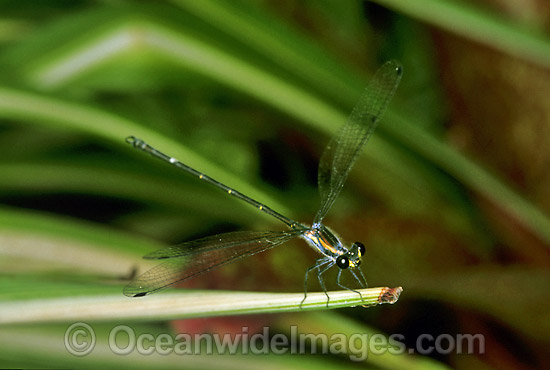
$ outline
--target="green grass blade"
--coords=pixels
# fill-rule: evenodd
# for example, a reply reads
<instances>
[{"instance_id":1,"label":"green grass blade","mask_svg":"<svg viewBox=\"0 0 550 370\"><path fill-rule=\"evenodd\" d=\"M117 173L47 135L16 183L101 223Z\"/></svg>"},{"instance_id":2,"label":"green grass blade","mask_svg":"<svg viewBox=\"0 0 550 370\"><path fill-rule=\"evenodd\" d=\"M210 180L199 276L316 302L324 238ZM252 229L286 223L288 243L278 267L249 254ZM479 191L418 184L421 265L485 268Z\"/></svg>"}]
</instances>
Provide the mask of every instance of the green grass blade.
<instances>
[{"instance_id":1,"label":"green grass blade","mask_svg":"<svg viewBox=\"0 0 550 370\"><path fill-rule=\"evenodd\" d=\"M346 120L347 115L320 99L315 93L299 87L290 82L216 46L175 30L150 22L142 21L140 30L143 36L140 40L150 48L169 58L174 62L260 100L303 122L314 129L330 133ZM398 138L402 143L455 177L471 188L495 201L542 239L550 242L550 219L536 207L478 165L425 131L422 124L405 119L401 116L388 112L387 123L379 128ZM210 163L199 160L195 154L188 150L183 151L179 144L151 130L147 130L134 124L115 118L106 119L98 116L93 122L102 121L94 129L95 133L114 139L113 133L129 132L129 128L123 130L118 128L134 126L134 134L141 136L169 153L175 153L176 158L181 153L188 163L206 173L216 174L219 179L264 202L285 214L292 215L285 207L264 194L259 195L256 190L242 181ZM367 154L394 168L396 172L410 177L410 173L398 169L407 166L384 159L386 143L380 140L371 142ZM122 30L118 28L113 34L105 34L104 37L113 38ZM63 59L58 59L53 65L64 65ZM78 59L77 55L68 56L64 54L62 58ZM43 66L43 74L49 74L47 66ZM6 103L15 104L14 99ZM322 61L321 65L330 65ZM0 100L3 93L0 89Z\"/></svg>"},{"instance_id":2,"label":"green grass blade","mask_svg":"<svg viewBox=\"0 0 550 370\"><path fill-rule=\"evenodd\" d=\"M4 273L9 269L25 269L25 264L6 265L8 257L24 259L26 261L35 260L41 264L37 266L30 263L28 268L35 268L39 270L61 268L83 271L106 273L117 276L127 273L141 261L137 260L132 261L132 256L140 256L163 245L146 239L142 237L135 237L95 224L59 216L32 211L5 208L0 208L0 255L4 258L0 262Z\"/></svg>"},{"instance_id":3,"label":"green grass blade","mask_svg":"<svg viewBox=\"0 0 550 370\"><path fill-rule=\"evenodd\" d=\"M470 188L492 201L494 205L503 209L534 234L538 236L550 246L550 217L520 194L509 187L502 181L445 143L435 138L407 119L397 113L387 112L389 118L385 128L394 136L412 148L418 153L445 170Z\"/></svg>"},{"instance_id":4,"label":"green grass blade","mask_svg":"<svg viewBox=\"0 0 550 370\"><path fill-rule=\"evenodd\" d=\"M545 67L550 67L550 41L545 34L518 24L483 10L476 6L472 6L460 1L436 0L417 0L413 1L403 0L371 0L380 4L443 29L485 44L502 51Z\"/></svg>"},{"instance_id":5,"label":"green grass blade","mask_svg":"<svg viewBox=\"0 0 550 370\"><path fill-rule=\"evenodd\" d=\"M289 210L282 204L244 181L237 175L230 173L198 155L193 151L169 137L130 120L88 106L48 97L39 94L7 88L0 88L0 116L7 117L14 119L37 120L52 127L58 127L84 133L95 135L120 146L125 146L129 150L133 150L124 140L127 136L132 135L143 138L173 156L206 173L216 174L217 179L225 183L278 210L282 213L290 214Z\"/></svg>"},{"instance_id":6,"label":"green grass blade","mask_svg":"<svg viewBox=\"0 0 550 370\"><path fill-rule=\"evenodd\" d=\"M276 313L298 311L327 310L327 300L325 293L309 293L301 309L300 304L304 297L304 293L270 293L211 291L188 291L183 292L164 293L138 298L128 298L121 294L109 295L43 299L5 302L0 304L0 324L48 322L68 322L73 320L100 321L121 319L128 320L170 320L187 318L266 313ZM403 288L374 288L357 290L362 294L363 299L354 291L333 291L328 293L331 298L328 308L338 308L362 305L372 306L384 303L396 303Z\"/></svg>"}]
</instances>

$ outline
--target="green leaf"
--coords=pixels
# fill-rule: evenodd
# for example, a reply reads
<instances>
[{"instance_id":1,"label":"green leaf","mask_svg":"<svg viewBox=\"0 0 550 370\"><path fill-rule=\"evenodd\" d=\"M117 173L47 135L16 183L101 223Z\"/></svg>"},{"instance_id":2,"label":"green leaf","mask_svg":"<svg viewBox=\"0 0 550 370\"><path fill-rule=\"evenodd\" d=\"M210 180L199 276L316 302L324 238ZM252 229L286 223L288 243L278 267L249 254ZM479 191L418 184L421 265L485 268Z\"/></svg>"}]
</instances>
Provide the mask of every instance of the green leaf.
<instances>
[{"instance_id":1,"label":"green leaf","mask_svg":"<svg viewBox=\"0 0 550 370\"><path fill-rule=\"evenodd\" d=\"M130 320L171 320L188 318L267 313L278 313L298 311L323 310L330 308L337 308L359 306L374 306L385 303L395 304L403 288L379 288L361 289L356 292L347 291L328 292L330 299L329 303L324 293L308 293L307 298L301 306L304 293L273 293L214 291L194 291L163 293L137 298L129 298L121 295L103 294L95 296L77 296L68 291L68 296L59 298L31 299L7 302L0 305L0 324L83 321ZM34 289L41 289L39 284Z\"/></svg>"},{"instance_id":2,"label":"green leaf","mask_svg":"<svg viewBox=\"0 0 550 370\"><path fill-rule=\"evenodd\" d=\"M420 0L416 1L398 0L370 0L378 3L443 29L485 44L491 47L545 67L550 67L550 43L547 36L540 30L535 29L507 20L503 17L469 4L454 0Z\"/></svg>"}]
</instances>

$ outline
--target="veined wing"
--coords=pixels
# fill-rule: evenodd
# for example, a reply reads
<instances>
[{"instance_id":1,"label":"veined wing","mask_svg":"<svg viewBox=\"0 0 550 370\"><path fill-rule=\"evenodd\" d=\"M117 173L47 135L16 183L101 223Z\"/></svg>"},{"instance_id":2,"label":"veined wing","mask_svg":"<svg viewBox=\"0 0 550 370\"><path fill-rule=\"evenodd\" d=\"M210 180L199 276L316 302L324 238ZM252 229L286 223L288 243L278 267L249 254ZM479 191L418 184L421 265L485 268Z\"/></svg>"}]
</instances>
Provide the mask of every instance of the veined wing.
<instances>
[{"instance_id":1,"label":"veined wing","mask_svg":"<svg viewBox=\"0 0 550 370\"><path fill-rule=\"evenodd\" d=\"M150 259L161 259L166 261L146 272L124 288L124 295L131 297L139 297L147 295L172 285L194 277L231 262L267 250L283 243L301 234L301 230L293 230L289 231L240 231L211 236L169 247L148 254L143 258Z\"/></svg>"},{"instance_id":2,"label":"veined wing","mask_svg":"<svg viewBox=\"0 0 550 370\"><path fill-rule=\"evenodd\" d=\"M377 71L372 80L363 93L345 125L340 128L338 134L331 139L320 160L318 175L318 184L321 197L321 206L314 220L314 224L321 223L339 194L348 175L362 148L376 127L379 119L384 112L389 102L393 96L400 81L403 69L398 61L388 61Z\"/></svg>"}]
</instances>

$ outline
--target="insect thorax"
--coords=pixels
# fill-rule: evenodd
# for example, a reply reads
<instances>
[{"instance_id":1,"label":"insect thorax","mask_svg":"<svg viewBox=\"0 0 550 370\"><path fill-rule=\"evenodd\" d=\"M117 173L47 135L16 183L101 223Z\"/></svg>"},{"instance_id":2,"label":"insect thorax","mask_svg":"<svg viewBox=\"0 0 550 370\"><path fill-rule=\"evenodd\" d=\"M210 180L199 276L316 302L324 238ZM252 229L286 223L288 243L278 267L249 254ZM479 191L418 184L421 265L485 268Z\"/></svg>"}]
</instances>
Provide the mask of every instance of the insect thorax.
<instances>
[{"instance_id":1,"label":"insect thorax","mask_svg":"<svg viewBox=\"0 0 550 370\"><path fill-rule=\"evenodd\" d=\"M331 258L335 258L348 252L348 251L343 245L339 237L329 228L321 224L314 226L303 234L303 237L310 246L326 256Z\"/></svg>"}]
</instances>

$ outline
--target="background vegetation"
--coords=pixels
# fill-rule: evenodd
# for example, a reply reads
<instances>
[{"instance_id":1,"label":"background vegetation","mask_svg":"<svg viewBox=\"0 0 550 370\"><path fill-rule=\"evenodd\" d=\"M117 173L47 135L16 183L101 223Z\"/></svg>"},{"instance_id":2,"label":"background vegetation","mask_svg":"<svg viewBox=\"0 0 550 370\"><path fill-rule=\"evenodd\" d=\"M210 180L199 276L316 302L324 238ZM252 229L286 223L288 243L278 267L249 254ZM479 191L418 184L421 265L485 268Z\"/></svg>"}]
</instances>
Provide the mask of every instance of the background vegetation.
<instances>
[{"instance_id":1,"label":"background vegetation","mask_svg":"<svg viewBox=\"0 0 550 370\"><path fill-rule=\"evenodd\" d=\"M549 7L543 0L482 2L423 0L329 1L188 1L4 1L0 4L0 367L95 368L99 367L226 368L333 368L354 367L346 357L292 356L136 356L121 357L99 351L83 359L69 355L63 346L64 329L89 305L97 308L102 320L82 314L103 339L126 313L123 308L106 304L111 299L121 299L121 290L133 270L147 267L139 257L157 247L223 231L247 229L278 229L283 226L241 203L130 148L123 140L128 134L141 137L175 157L295 219L310 222L317 208L316 169L324 145L346 118L372 72L388 58L403 62L404 78L390 109L353 171L326 223L348 241L360 240L368 247L363 269L371 286L403 286L404 292L396 305L334 311L171 321L154 309L148 319L132 323L138 332L239 332L243 325L286 333L293 324L305 333L402 333L411 349L420 334L481 333L485 338L485 354L370 355L363 365L368 368L410 369L415 368L540 368L548 361L550 260L550 124L550 76ZM299 240L190 282L194 288L301 292L304 272L316 256ZM39 317L42 307L71 307L50 317Z\"/></svg>"}]
</instances>

